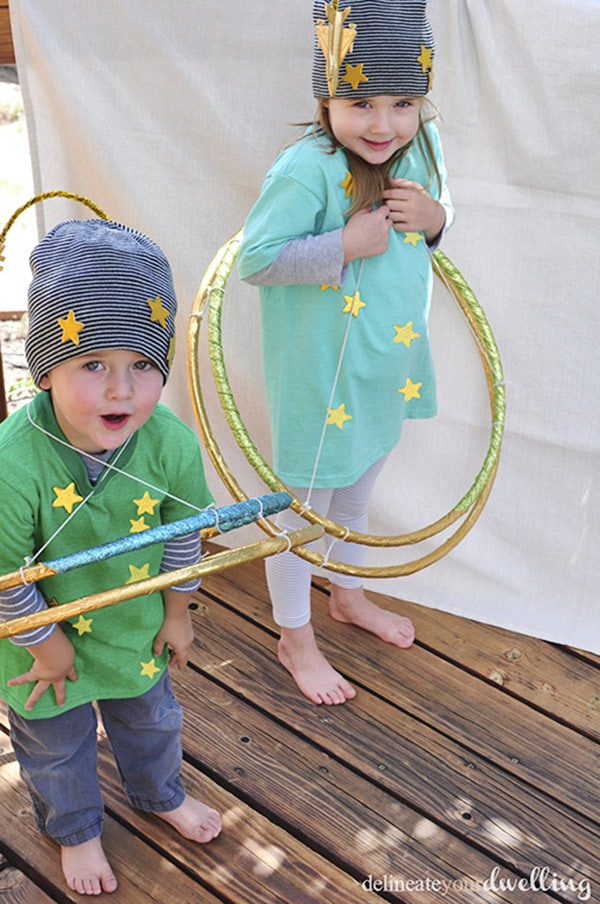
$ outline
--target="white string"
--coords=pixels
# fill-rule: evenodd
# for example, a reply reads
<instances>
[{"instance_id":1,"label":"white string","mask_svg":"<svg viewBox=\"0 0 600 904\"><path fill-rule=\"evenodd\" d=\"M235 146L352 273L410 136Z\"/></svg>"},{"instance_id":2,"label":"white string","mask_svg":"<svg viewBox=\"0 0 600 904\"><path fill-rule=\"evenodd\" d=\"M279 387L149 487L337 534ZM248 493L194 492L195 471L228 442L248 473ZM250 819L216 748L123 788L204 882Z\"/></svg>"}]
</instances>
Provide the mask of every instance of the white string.
<instances>
[{"instance_id":1,"label":"white string","mask_svg":"<svg viewBox=\"0 0 600 904\"><path fill-rule=\"evenodd\" d=\"M96 483L87 495L73 510L65 520L37 551L30 557L24 557L27 565L41 556L43 552L57 536L69 523L93 495L97 487L107 476L109 472L113 471L131 479L145 487L150 489L187 506L195 511L200 512L206 510L171 493L117 467L115 462L119 460L127 447L133 435L130 435L118 451L114 462L108 462L90 453L81 451L67 441L51 433L33 419L30 408L33 400L30 400L27 405L27 414L30 424L45 435L56 442L101 465L103 469Z\"/></svg>"},{"instance_id":2,"label":"white string","mask_svg":"<svg viewBox=\"0 0 600 904\"><path fill-rule=\"evenodd\" d=\"M339 541L345 541L349 534L349 530L347 526L344 529L344 533L342 537L333 537L328 546L322 560L321 567L326 567L328 563L331 552L335 544Z\"/></svg>"},{"instance_id":3,"label":"white string","mask_svg":"<svg viewBox=\"0 0 600 904\"><path fill-rule=\"evenodd\" d=\"M312 474L304 507L309 509L311 493L313 489L320 460L324 444L326 430L328 425L329 412L332 407L346 347L349 335L350 328L354 317L352 310L350 310L338 361L337 367L326 411ZM354 296L359 290L364 262L364 257L361 262L357 280L355 285Z\"/></svg>"}]
</instances>

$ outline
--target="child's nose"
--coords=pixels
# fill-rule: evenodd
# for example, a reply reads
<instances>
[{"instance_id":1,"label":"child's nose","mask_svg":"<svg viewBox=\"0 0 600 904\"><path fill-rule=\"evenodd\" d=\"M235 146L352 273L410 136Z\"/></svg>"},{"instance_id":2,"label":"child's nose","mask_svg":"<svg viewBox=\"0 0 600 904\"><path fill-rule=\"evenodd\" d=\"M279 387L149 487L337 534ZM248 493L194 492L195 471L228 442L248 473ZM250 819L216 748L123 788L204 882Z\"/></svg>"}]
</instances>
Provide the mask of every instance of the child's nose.
<instances>
[{"instance_id":1,"label":"child's nose","mask_svg":"<svg viewBox=\"0 0 600 904\"><path fill-rule=\"evenodd\" d=\"M118 399L122 399L129 398L132 393L132 381L128 371L112 371L109 376L107 387L107 394L109 398Z\"/></svg>"}]
</instances>

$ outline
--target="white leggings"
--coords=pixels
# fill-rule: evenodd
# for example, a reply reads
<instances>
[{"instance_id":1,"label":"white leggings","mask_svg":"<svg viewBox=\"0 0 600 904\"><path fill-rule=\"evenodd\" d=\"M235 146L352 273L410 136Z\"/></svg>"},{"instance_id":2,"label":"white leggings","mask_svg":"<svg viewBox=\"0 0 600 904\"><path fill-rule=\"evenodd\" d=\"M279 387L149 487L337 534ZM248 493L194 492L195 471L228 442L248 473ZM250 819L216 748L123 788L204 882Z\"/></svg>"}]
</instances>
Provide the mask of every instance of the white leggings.
<instances>
[{"instance_id":1,"label":"white leggings","mask_svg":"<svg viewBox=\"0 0 600 904\"><path fill-rule=\"evenodd\" d=\"M266 559L267 582L273 609L273 617L276 624L282 627L292 628L301 627L309 622L311 617L310 596L312 564L292 552L286 552ZM367 533L368 506L374 484L386 460L386 455L369 468L352 486L339 488L312 489L309 506L317 513L350 530ZM365 547L359 544L340 542L335 545L331 558L357 566L364 565ZM306 521L292 510L288 509L278 514L276 521L281 531L292 531L306 525ZM344 588L356 588L362 586L363 580L359 577L330 572L331 583ZM308 494L308 488L290 488L300 500L305 501ZM313 542L308 548L315 547Z\"/></svg>"}]
</instances>

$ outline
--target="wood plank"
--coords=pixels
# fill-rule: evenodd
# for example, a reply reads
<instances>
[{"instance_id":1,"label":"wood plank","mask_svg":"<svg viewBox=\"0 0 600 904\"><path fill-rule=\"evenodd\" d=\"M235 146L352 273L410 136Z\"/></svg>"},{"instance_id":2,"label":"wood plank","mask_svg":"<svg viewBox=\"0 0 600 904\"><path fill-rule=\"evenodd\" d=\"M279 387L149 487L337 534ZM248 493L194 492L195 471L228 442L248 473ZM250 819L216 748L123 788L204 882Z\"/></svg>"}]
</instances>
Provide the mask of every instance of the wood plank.
<instances>
[{"instance_id":1,"label":"wood plank","mask_svg":"<svg viewBox=\"0 0 600 904\"><path fill-rule=\"evenodd\" d=\"M204 767L221 782L231 783L238 795L316 850L329 850L340 867L362 882L371 874L377 876L421 877L432 876L449 883L461 878L483 883L497 862L448 832L425 816L409 807L397 796L390 795L337 760L255 708L234 697L223 688L199 675L191 676L187 673L173 675L176 691L185 712L184 743L188 756L200 756ZM464 902L463 895L449 890L446 901ZM408 894L401 901L419 901L419 895ZM506 875L517 878L509 868ZM224 667L229 674L231 662Z\"/></svg>"},{"instance_id":2,"label":"wood plank","mask_svg":"<svg viewBox=\"0 0 600 904\"><path fill-rule=\"evenodd\" d=\"M485 678L499 685L510 694L535 706L600 741L600 671L589 666L600 662L597 656L577 656L566 648L535 638L517 634L416 604L398 600L370 591L370 596L380 605L406 615L416 624L418 643ZM322 578L317 578L315 584L328 593L328 582Z\"/></svg>"},{"instance_id":3,"label":"wood plank","mask_svg":"<svg viewBox=\"0 0 600 904\"><path fill-rule=\"evenodd\" d=\"M11 29L8 0L0 0L0 65L14 65L16 61Z\"/></svg>"},{"instance_id":4,"label":"wood plank","mask_svg":"<svg viewBox=\"0 0 600 904\"><path fill-rule=\"evenodd\" d=\"M306 903L322 899L335 904L345 904L356 889L356 884L350 875L277 825L232 793L210 781L192 764L184 763L183 778L188 792L214 806L222 813L224 829L218 839L207 845L198 846L186 841L160 820L132 809L126 800L107 743L100 742L102 786L108 808L133 829L136 835L164 852L179 866L229 902L268 904L283 901ZM222 751L223 733L219 711L211 710L211 719L207 724L207 734L202 743L202 767L205 767L204 749L211 747L211 765L213 749ZM194 687L189 692L196 705L202 705L201 689ZM233 787L237 792L237 775L234 773ZM217 746L214 742L215 734L221 739ZM366 901L376 900L375 896L367 895ZM191 719L186 712L186 724ZM222 704L227 708L230 700Z\"/></svg>"},{"instance_id":5,"label":"wood plank","mask_svg":"<svg viewBox=\"0 0 600 904\"><path fill-rule=\"evenodd\" d=\"M506 694L495 683L486 683L464 670L437 658L434 653L416 644L409 650L402 651L373 639L365 632L332 621L326 614L326 599L320 589L314 589L313 621L322 646L329 659L358 686L369 690L472 751L484 756L516 778L525 781L551 797L560 789L562 803L596 820L600 801L598 778L598 748L596 743ZM217 599L224 599L244 616L272 629L271 614L259 563L251 563L248 569L232 569L205 577L202 590Z\"/></svg>"},{"instance_id":6,"label":"wood plank","mask_svg":"<svg viewBox=\"0 0 600 904\"><path fill-rule=\"evenodd\" d=\"M0 899L3 904L52 904L54 899L48 896L45 892L18 869L12 866L0 856Z\"/></svg>"},{"instance_id":7,"label":"wood plank","mask_svg":"<svg viewBox=\"0 0 600 904\"><path fill-rule=\"evenodd\" d=\"M274 640L254 626L242 623L234 614L209 601L196 612L197 637L190 661L236 693L268 712L276 713L278 720L315 744L317 750L326 750L329 758L337 758L389 793L388 806L396 799L422 813L432 814L437 824L494 855L501 862L508 858L512 867L525 874L538 862L541 851L562 875L589 879L600 883L598 860L600 833L597 821L588 820L556 800L522 784L499 768L363 689L350 705L326 709L311 706L291 690L285 674L275 659ZM186 696L186 679L175 676L179 695ZM198 712L192 716L196 729L203 714ZM194 701L188 700L185 706L194 712Z\"/></svg>"}]
</instances>

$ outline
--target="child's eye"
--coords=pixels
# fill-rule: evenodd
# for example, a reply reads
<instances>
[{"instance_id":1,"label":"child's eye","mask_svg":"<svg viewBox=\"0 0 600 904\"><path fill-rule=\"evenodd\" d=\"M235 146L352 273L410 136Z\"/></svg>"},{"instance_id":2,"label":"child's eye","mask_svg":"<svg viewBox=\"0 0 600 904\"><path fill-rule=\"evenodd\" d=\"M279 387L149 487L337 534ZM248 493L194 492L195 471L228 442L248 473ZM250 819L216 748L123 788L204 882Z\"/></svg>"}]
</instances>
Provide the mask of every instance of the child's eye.
<instances>
[{"instance_id":1,"label":"child's eye","mask_svg":"<svg viewBox=\"0 0 600 904\"><path fill-rule=\"evenodd\" d=\"M85 362L83 366L85 370L93 372L101 368L101 362L96 360L92 360L94 361L89 361Z\"/></svg>"},{"instance_id":2,"label":"child's eye","mask_svg":"<svg viewBox=\"0 0 600 904\"><path fill-rule=\"evenodd\" d=\"M137 361L133 364L134 369L144 371L153 369L155 366L151 361L143 359Z\"/></svg>"}]
</instances>

